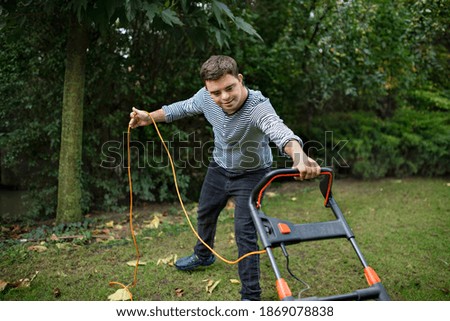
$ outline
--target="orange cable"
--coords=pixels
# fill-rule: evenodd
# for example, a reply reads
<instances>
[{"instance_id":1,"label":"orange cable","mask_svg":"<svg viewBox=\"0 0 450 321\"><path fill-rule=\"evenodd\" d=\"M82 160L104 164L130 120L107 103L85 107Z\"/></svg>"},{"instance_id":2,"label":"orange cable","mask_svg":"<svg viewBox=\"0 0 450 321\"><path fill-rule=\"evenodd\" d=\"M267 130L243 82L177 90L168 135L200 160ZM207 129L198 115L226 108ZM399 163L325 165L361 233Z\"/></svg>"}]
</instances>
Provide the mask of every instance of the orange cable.
<instances>
[{"instance_id":1,"label":"orange cable","mask_svg":"<svg viewBox=\"0 0 450 321\"><path fill-rule=\"evenodd\" d=\"M179 201L184 213L190 227L192 231L197 238L207 248L215 255L224 262L232 265L236 264L248 256L266 253L266 250L255 251L247 253L236 260L232 261L227 259L223 257L219 254L204 241L199 235L193 225L186 210L179 190L176 173L173 160L171 156L170 152L165 142L153 117L148 112L148 114L163 145L169 158L170 163L174 179L174 183Z\"/></svg>"},{"instance_id":2,"label":"orange cable","mask_svg":"<svg viewBox=\"0 0 450 321\"><path fill-rule=\"evenodd\" d=\"M137 274L140 256L140 254L133 226L133 204L132 185L131 168L130 163L131 165L130 150L130 127L129 125L127 135L127 143L128 165L128 176L129 188L130 200L129 213L130 229L133 241L136 251L136 264L134 269L134 273L133 282L129 285L125 286L125 285L119 282L109 282L109 286L115 285L119 285L125 289L129 295L132 302L133 298L131 291L129 289L130 285L132 287L136 286L137 282Z\"/></svg>"}]
</instances>

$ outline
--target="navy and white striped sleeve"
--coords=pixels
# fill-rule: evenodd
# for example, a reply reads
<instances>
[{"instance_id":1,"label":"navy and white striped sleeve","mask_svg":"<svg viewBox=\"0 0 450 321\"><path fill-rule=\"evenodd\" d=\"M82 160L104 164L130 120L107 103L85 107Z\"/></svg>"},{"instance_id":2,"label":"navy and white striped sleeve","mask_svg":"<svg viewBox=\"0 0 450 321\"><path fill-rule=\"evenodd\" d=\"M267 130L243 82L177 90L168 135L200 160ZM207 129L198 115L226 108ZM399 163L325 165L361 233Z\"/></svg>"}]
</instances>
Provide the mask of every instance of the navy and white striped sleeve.
<instances>
[{"instance_id":1,"label":"navy and white striped sleeve","mask_svg":"<svg viewBox=\"0 0 450 321\"><path fill-rule=\"evenodd\" d=\"M303 146L303 143L300 137L294 134L292 130L284 124L283 120L279 117L268 99L256 107L253 114L253 120L258 128L265 133L274 144L278 147L280 151L284 154L284 148L289 141L294 140L298 141L301 146Z\"/></svg>"},{"instance_id":2,"label":"navy and white striped sleeve","mask_svg":"<svg viewBox=\"0 0 450 321\"><path fill-rule=\"evenodd\" d=\"M168 105L163 106L162 108L165 114L167 124L168 123L183 118L200 114L204 113L202 107L203 106L204 94L205 89L203 88L197 92L194 96L186 100L181 101Z\"/></svg>"}]
</instances>

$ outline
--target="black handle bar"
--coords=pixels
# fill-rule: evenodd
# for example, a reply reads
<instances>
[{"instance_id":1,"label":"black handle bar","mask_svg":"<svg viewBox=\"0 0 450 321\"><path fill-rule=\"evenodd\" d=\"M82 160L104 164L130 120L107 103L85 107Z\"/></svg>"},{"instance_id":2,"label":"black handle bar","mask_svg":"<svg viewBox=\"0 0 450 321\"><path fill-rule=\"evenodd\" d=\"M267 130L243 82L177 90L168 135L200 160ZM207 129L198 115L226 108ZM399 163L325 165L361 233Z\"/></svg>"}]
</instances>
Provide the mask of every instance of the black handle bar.
<instances>
[{"instance_id":1,"label":"black handle bar","mask_svg":"<svg viewBox=\"0 0 450 321\"><path fill-rule=\"evenodd\" d=\"M293 168L284 168L273 170L265 175L255 187L252 192L251 197L251 205L257 208L261 206L264 191L265 191L274 180L278 178L289 177L298 177L300 174L297 169ZM326 167L321 167L321 171L320 175L326 175L329 177L321 181L320 186L321 191L325 199L324 205L326 206L329 198L331 194L331 190L333 175L333 169Z\"/></svg>"}]
</instances>

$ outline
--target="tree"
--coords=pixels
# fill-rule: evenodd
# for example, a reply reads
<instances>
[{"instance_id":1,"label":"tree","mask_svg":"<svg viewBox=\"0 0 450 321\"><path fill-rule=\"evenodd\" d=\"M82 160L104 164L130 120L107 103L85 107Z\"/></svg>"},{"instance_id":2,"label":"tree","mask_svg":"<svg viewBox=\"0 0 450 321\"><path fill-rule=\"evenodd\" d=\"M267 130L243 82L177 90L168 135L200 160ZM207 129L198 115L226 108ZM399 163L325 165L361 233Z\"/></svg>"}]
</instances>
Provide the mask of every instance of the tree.
<instances>
[{"instance_id":1,"label":"tree","mask_svg":"<svg viewBox=\"0 0 450 321\"><path fill-rule=\"evenodd\" d=\"M86 57L86 52L89 47L89 33L96 30L105 35L114 27L128 28L137 16L144 17L149 26L159 22L158 17L162 22L162 29L190 22L195 22L201 26L206 27L210 18L214 17L217 22L217 26L213 28L216 41L221 45L225 45L227 41L229 20L237 27L250 34L257 36L256 31L242 19L234 15L227 5L219 1L192 2L185 0L168 2L168 1L129 0L124 2L103 0L99 1L71 0L62 4L58 1L47 1L40 0L27 3L12 3L5 1L1 8L2 19L6 17L7 22L19 25L28 19L29 12L42 10L48 14L64 15L69 22L66 50L66 67L64 83L60 155L59 164L57 222L73 222L82 220L81 197L81 165L83 122L83 109Z\"/></svg>"},{"instance_id":2,"label":"tree","mask_svg":"<svg viewBox=\"0 0 450 321\"><path fill-rule=\"evenodd\" d=\"M65 72L62 117L61 140L59 164L57 222L73 222L82 220L81 197L82 193L81 176L83 106L85 79L86 53L88 46L88 32L85 26L76 19L75 15L71 15L70 20L66 53L66 68Z\"/></svg>"}]
</instances>

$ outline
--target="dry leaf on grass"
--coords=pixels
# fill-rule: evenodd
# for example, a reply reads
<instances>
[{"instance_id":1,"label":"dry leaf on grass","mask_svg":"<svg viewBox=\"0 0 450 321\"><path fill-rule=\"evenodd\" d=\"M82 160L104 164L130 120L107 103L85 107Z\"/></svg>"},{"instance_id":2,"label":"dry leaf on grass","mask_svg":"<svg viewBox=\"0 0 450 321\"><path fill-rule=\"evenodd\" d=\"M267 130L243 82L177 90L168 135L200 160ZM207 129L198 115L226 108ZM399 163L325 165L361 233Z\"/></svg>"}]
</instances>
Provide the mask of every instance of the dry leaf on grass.
<instances>
[{"instance_id":1,"label":"dry leaf on grass","mask_svg":"<svg viewBox=\"0 0 450 321\"><path fill-rule=\"evenodd\" d=\"M235 244L235 235L232 231L232 233L229 233L228 238L228 243L231 244Z\"/></svg>"},{"instance_id":2,"label":"dry leaf on grass","mask_svg":"<svg viewBox=\"0 0 450 321\"><path fill-rule=\"evenodd\" d=\"M53 294L55 298L59 298L61 296L61 292L59 288L54 288L53 290Z\"/></svg>"},{"instance_id":3,"label":"dry leaf on grass","mask_svg":"<svg viewBox=\"0 0 450 321\"><path fill-rule=\"evenodd\" d=\"M114 226L114 221L112 220L110 221L106 223L105 222L105 226L109 228L113 228Z\"/></svg>"},{"instance_id":4,"label":"dry leaf on grass","mask_svg":"<svg viewBox=\"0 0 450 321\"><path fill-rule=\"evenodd\" d=\"M116 225L112 228L115 230L122 230L123 229L123 225L119 224Z\"/></svg>"},{"instance_id":5,"label":"dry leaf on grass","mask_svg":"<svg viewBox=\"0 0 450 321\"><path fill-rule=\"evenodd\" d=\"M27 278L21 279L17 282L13 285L16 285L13 287L19 287L17 288L24 287L29 287L34 279L35 279L39 272L40 271L36 271L32 277L31 278Z\"/></svg>"},{"instance_id":6,"label":"dry leaf on grass","mask_svg":"<svg viewBox=\"0 0 450 321\"><path fill-rule=\"evenodd\" d=\"M154 215L153 219L150 221L144 221L144 223L143 228L153 229L157 229L161 223L160 215Z\"/></svg>"},{"instance_id":7,"label":"dry leaf on grass","mask_svg":"<svg viewBox=\"0 0 450 321\"><path fill-rule=\"evenodd\" d=\"M2 280L0 280L0 293L7 289L8 288L18 288L29 287L34 279L35 279L39 271L37 271L30 277L32 278L22 278L15 282L10 282Z\"/></svg>"},{"instance_id":8,"label":"dry leaf on grass","mask_svg":"<svg viewBox=\"0 0 450 321\"><path fill-rule=\"evenodd\" d=\"M114 235L98 235L97 237L96 235L95 241L98 243L108 243L110 241L116 240L115 239Z\"/></svg>"},{"instance_id":9,"label":"dry leaf on grass","mask_svg":"<svg viewBox=\"0 0 450 321\"><path fill-rule=\"evenodd\" d=\"M229 199L226 205L226 209L229 210L231 210L235 208L235 204L234 201L230 200Z\"/></svg>"},{"instance_id":10,"label":"dry leaf on grass","mask_svg":"<svg viewBox=\"0 0 450 321\"><path fill-rule=\"evenodd\" d=\"M127 264L129 266L134 266L132 267L136 266L136 264L137 260L132 260L134 261L128 261ZM140 261L139 259L138 265L146 265L147 263L148 262Z\"/></svg>"},{"instance_id":11,"label":"dry leaf on grass","mask_svg":"<svg viewBox=\"0 0 450 321\"><path fill-rule=\"evenodd\" d=\"M33 245L28 247L28 250L33 251L39 252L39 253L43 252L47 250L47 247L42 245Z\"/></svg>"},{"instance_id":12,"label":"dry leaf on grass","mask_svg":"<svg viewBox=\"0 0 450 321\"><path fill-rule=\"evenodd\" d=\"M174 266L174 264L177 260L177 256L176 254L172 254L165 258L162 258L158 259L157 264L157 265L161 265L161 264L165 265Z\"/></svg>"},{"instance_id":13,"label":"dry leaf on grass","mask_svg":"<svg viewBox=\"0 0 450 321\"><path fill-rule=\"evenodd\" d=\"M62 271L58 271L56 274L60 277L67 277L68 275Z\"/></svg>"},{"instance_id":14,"label":"dry leaf on grass","mask_svg":"<svg viewBox=\"0 0 450 321\"><path fill-rule=\"evenodd\" d=\"M235 284L240 284L240 281L236 279L230 279L230 283Z\"/></svg>"},{"instance_id":15,"label":"dry leaf on grass","mask_svg":"<svg viewBox=\"0 0 450 321\"><path fill-rule=\"evenodd\" d=\"M217 286L221 281L222 280L213 281L215 280L210 279L206 279L202 281L207 283L207 285L205 287L206 293L207 291L210 295L212 293Z\"/></svg>"},{"instance_id":16,"label":"dry leaf on grass","mask_svg":"<svg viewBox=\"0 0 450 321\"><path fill-rule=\"evenodd\" d=\"M269 198L271 198L277 196L277 193L271 192L265 192L265 196Z\"/></svg>"},{"instance_id":17,"label":"dry leaf on grass","mask_svg":"<svg viewBox=\"0 0 450 321\"><path fill-rule=\"evenodd\" d=\"M131 299L130 295L126 289L118 289L115 293L108 296L108 299L111 301L127 301Z\"/></svg>"},{"instance_id":18,"label":"dry leaf on grass","mask_svg":"<svg viewBox=\"0 0 450 321\"><path fill-rule=\"evenodd\" d=\"M68 243L56 243L56 246L57 248L62 250L64 249L68 250L66 249L71 249L72 247L72 245Z\"/></svg>"},{"instance_id":19,"label":"dry leaf on grass","mask_svg":"<svg viewBox=\"0 0 450 321\"><path fill-rule=\"evenodd\" d=\"M0 280L0 293L4 291L8 286L9 284L10 283L3 280Z\"/></svg>"},{"instance_id":20,"label":"dry leaf on grass","mask_svg":"<svg viewBox=\"0 0 450 321\"><path fill-rule=\"evenodd\" d=\"M178 297L182 297L184 294L184 290L180 288L176 288L175 291L175 295Z\"/></svg>"}]
</instances>

